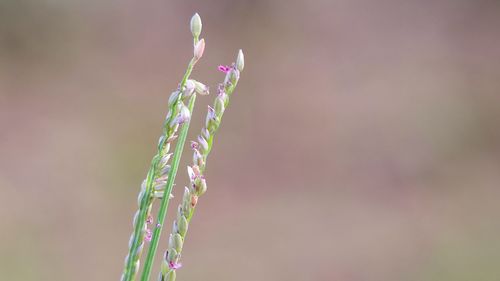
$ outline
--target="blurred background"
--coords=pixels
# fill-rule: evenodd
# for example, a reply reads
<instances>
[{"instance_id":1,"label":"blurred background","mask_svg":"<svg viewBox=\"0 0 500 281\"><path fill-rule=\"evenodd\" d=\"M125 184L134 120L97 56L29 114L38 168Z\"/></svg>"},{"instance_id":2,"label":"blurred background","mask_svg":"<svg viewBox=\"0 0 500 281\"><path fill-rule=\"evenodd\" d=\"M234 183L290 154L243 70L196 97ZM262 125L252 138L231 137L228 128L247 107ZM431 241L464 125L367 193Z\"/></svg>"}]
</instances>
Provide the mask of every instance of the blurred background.
<instances>
[{"instance_id":1,"label":"blurred background","mask_svg":"<svg viewBox=\"0 0 500 281\"><path fill-rule=\"evenodd\" d=\"M224 75L216 70L219 64L231 64L240 48L245 50L246 66L216 140L207 170L208 192L201 199L190 229L177 280L229 280L407 281L428 280L479 281L500 280L500 2L483 0L404 1L388 0L259 1L255 0L181 1L114 1L0 0L0 270L3 280L119 280L122 271L140 184L146 173L160 133L170 92L175 89L192 54L189 20L194 11L201 14L207 47L192 76L215 88ZM213 95L199 98L189 137L195 138ZM183 157L172 207L177 204L186 178L185 167L191 157ZM165 231L159 250L164 252L167 240ZM171 225L172 209L167 224Z\"/></svg>"}]
</instances>

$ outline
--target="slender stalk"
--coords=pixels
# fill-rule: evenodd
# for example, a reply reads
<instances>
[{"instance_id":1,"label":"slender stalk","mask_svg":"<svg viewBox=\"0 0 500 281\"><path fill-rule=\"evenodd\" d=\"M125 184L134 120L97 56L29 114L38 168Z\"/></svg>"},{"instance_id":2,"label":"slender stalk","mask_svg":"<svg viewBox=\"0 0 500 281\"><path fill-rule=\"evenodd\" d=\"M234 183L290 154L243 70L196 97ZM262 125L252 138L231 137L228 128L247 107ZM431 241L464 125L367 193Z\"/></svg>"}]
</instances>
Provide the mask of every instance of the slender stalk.
<instances>
[{"instance_id":1,"label":"slender stalk","mask_svg":"<svg viewBox=\"0 0 500 281\"><path fill-rule=\"evenodd\" d=\"M227 67L227 71L225 81L219 85L218 91L218 95L215 100L213 107L209 107L205 125L201 133L198 137L198 142L192 142L193 156L193 164L187 167L190 181L190 187L185 187L183 198L181 203L178 208L177 219L174 221L172 231L169 238L169 245L163 260L159 277L159 281L175 281L176 277L176 269L181 267L180 259L188 228L200 196L206 192L207 187L204 172L206 168L206 162L213 145L213 139L218 129L226 107L229 105L229 99L235 88L239 78L239 74L243 69L243 54L240 49L236 64L232 64L231 68ZM147 281L146 278L141 281Z\"/></svg>"},{"instance_id":2,"label":"slender stalk","mask_svg":"<svg viewBox=\"0 0 500 281\"><path fill-rule=\"evenodd\" d=\"M164 133L160 139L157 153L153 158L146 178L141 187L141 191L139 195L139 208L134 217L134 230L129 245L129 252L126 259L125 268L121 280L128 281L134 280L140 264L139 262L144 245L144 241L147 229L146 222L150 214L154 197L155 185L161 184L158 181L162 175L162 171L167 165L168 160L170 156L168 153L171 143L175 138L175 134L179 126L173 122L179 110L179 106L182 102L182 93L178 91L173 93L173 99L169 106L169 112L165 121ZM191 74L194 64L192 59L186 71L179 89L183 89L184 85Z\"/></svg>"},{"instance_id":3,"label":"slender stalk","mask_svg":"<svg viewBox=\"0 0 500 281\"><path fill-rule=\"evenodd\" d=\"M169 203L170 196L173 186L184 146L187 136L188 129L191 121L187 121L182 125L172 161L172 165L170 171L159 210L157 221L149 247L148 254L146 258L143 271L140 280L145 281L149 280L153 262L159 242L163 224L166 216ZM192 113L197 95L192 95L188 107L190 112Z\"/></svg>"}]
</instances>

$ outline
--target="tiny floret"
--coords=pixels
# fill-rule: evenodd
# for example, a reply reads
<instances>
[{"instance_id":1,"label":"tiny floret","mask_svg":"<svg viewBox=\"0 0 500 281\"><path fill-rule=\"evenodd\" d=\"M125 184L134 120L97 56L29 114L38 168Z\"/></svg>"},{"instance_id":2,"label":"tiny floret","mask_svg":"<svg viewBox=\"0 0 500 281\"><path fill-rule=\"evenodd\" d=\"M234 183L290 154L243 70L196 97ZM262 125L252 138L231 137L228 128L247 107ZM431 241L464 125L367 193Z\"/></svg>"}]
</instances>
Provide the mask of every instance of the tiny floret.
<instances>
[{"instance_id":1,"label":"tiny floret","mask_svg":"<svg viewBox=\"0 0 500 281\"><path fill-rule=\"evenodd\" d=\"M182 267L182 263L177 263L172 261L170 262L169 263L169 268L174 270L178 269Z\"/></svg>"},{"instance_id":2,"label":"tiny floret","mask_svg":"<svg viewBox=\"0 0 500 281\"><path fill-rule=\"evenodd\" d=\"M152 233L150 229L146 229L145 240L149 242L151 241L152 237Z\"/></svg>"},{"instance_id":3,"label":"tiny floret","mask_svg":"<svg viewBox=\"0 0 500 281\"><path fill-rule=\"evenodd\" d=\"M228 73L231 69L231 67L223 65L219 65L218 68L218 70L224 73Z\"/></svg>"}]
</instances>

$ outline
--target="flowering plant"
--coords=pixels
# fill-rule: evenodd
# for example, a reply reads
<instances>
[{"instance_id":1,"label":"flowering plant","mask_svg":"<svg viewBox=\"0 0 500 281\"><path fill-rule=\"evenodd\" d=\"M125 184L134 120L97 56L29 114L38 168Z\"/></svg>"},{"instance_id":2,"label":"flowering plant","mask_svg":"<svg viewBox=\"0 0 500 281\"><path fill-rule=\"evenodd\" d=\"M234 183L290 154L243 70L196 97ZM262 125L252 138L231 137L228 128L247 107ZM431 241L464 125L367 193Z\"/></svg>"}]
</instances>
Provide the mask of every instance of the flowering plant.
<instances>
[{"instance_id":1,"label":"flowering plant","mask_svg":"<svg viewBox=\"0 0 500 281\"><path fill-rule=\"evenodd\" d=\"M205 40L199 38L202 28L202 23L200 15L196 14L191 18L190 27L193 38L193 56L181 81L177 88L171 95L168 101L168 110L163 127L163 132L158 141L157 152L153 158L146 178L142 183L138 198L138 207L133 220L133 232L129 241L129 249L125 261L125 266L121 281L134 281L139 271L141 257L146 242L150 242L148 251L141 276L142 281L149 280L154 259L156 254L179 164L186 139L197 95L209 95L209 89L205 84L189 78L193 69L203 55L205 48ZM203 174L206 168L206 162L213 145L214 137L220 125L224 111L229 106L229 100L235 89L244 66L244 55L240 49L235 62L229 66L219 66L219 70L225 73L225 80L217 86L217 96L212 107L209 105L204 127L196 141L191 142L191 147L193 151L193 163L187 168L190 184L185 188L182 201L177 210L177 217L173 224L172 232L169 237L169 244L163 259L159 280L166 280L173 281L176 277L176 270L181 267L180 258L187 230L200 196L206 192L207 188L206 180ZM160 201L159 210L155 220L151 213L155 199ZM170 146L175 143L175 151L170 154ZM153 231L148 227L153 224Z\"/></svg>"}]
</instances>

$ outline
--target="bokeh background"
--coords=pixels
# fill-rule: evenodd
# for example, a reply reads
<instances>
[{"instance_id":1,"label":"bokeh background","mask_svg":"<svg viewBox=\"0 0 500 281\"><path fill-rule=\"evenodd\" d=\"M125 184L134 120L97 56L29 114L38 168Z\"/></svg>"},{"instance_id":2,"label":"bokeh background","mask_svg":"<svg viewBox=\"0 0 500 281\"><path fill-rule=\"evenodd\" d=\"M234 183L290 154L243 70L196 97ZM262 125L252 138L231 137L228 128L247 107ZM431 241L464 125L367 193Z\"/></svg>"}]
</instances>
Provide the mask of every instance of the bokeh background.
<instances>
[{"instance_id":1,"label":"bokeh background","mask_svg":"<svg viewBox=\"0 0 500 281\"><path fill-rule=\"evenodd\" d=\"M194 11L202 15L207 48L193 76L214 87L223 77L216 66L233 62L239 47L246 52L246 67L218 135L207 171L209 191L202 197L189 232L178 280L226 280L411 281L415 280L494 281L500 278L500 2L481 0L406 1L386 0L259 1L255 0L181 1L111 1L1 0L0 5L0 267L1 280L118 280L122 271L139 186L146 173L160 133L169 94L176 87L192 54L189 20ZM206 104L211 103L213 96L199 98L189 138L194 138L204 118ZM185 168L178 175L177 188L186 183ZM190 157L184 157L181 167L185 167ZM177 201L182 188L174 189ZM159 249L165 250L165 235Z\"/></svg>"}]
</instances>

